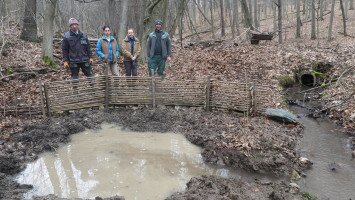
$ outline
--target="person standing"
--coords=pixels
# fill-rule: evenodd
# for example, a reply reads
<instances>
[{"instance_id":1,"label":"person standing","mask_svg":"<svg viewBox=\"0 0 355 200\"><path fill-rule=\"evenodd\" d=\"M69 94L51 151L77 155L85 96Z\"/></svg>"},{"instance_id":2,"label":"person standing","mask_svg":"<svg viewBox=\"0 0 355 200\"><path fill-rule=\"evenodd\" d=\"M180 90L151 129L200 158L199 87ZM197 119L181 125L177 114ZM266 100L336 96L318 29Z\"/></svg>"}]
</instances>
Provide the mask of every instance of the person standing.
<instances>
[{"instance_id":1,"label":"person standing","mask_svg":"<svg viewBox=\"0 0 355 200\"><path fill-rule=\"evenodd\" d=\"M111 30L109 26L104 26L102 30L103 30L103 32L102 36L98 41L96 47L96 53L100 58L102 60L106 63L110 69L112 75L119 76L117 64L117 59L119 56L119 48L118 43L115 38L111 35ZM107 70L109 69L104 69Z\"/></svg>"},{"instance_id":2,"label":"person standing","mask_svg":"<svg viewBox=\"0 0 355 200\"><path fill-rule=\"evenodd\" d=\"M62 44L62 51L64 63L64 68L70 68L71 74L71 79L74 80L78 79L79 75L79 70L82 69L82 71L86 77L92 77L93 74L91 65L93 64L92 52L90 48L90 44L86 33L81 32L79 29L79 24L78 20L74 18L69 18L69 26L70 30L64 33Z\"/></svg>"},{"instance_id":3,"label":"person standing","mask_svg":"<svg viewBox=\"0 0 355 200\"><path fill-rule=\"evenodd\" d=\"M126 76L137 76L138 60L138 58L140 54L141 48L139 40L135 36L134 31L131 27L127 32L127 35L123 41L122 46L122 51L124 59L124 63L126 74Z\"/></svg>"},{"instance_id":4,"label":"person standing","mask_svg":"<svg viewBox=\"0 0 355 200\"><path fill-rule=\"evenodd\" d=\"M162 30L163 22L158 19L154 21L155 27L155 31L151 32L149 35L147 42L147 49L148 65L149 75L151 76L155 74L157 72L160 77L164 77L164 73L166 60L170 61L171 59L171 43L170 38L168 33ZM154 74L152 74L152 71L154 71Z\"/></svg>"}]
</instances>

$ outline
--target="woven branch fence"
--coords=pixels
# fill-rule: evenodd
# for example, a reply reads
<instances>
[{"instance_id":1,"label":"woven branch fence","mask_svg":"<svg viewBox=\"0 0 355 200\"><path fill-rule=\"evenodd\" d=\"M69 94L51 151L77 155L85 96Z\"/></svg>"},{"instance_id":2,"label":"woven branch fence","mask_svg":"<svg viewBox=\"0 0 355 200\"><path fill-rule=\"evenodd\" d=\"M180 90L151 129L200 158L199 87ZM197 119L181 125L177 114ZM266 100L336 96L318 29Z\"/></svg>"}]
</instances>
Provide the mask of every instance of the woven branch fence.
<instances>
[{"instance_id":1,"label":"woven branch fence","mask_svg":"<svg viewBox=\"0 0 355 200\"><path fill-rule=\"evenodd\" d=\"M263 111L267 102L268 87L249 83L244 83L221 81L213 80L209 78L197 80L183 80L179 81L166 79L162 79L155 77L128 77L106 76L98 76L100 77L89 78L72 81L72 80L48 82L42 82L39 84L41 97L41 105L28 106L9 106L3 105L3 111L0 115L23 114L37 115L41 114L45 117L50 117L54 113L58 113L66 111L91 108L96 107L103 107L131 105L150 105L154 107L158 105L177 106L202 107L207 110L218 109L234 110L248 115L252 112L259 111Z\"/></svg>"}]
</instances>

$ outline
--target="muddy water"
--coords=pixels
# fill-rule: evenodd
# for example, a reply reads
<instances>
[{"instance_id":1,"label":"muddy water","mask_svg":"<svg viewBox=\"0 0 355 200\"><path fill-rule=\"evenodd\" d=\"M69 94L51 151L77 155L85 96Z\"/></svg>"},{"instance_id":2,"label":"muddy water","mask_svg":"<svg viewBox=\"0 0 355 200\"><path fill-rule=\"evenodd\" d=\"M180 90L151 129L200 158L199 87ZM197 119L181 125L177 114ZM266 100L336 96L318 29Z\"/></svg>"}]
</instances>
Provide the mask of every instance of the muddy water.
<instances>
[{"instance_id":1,"label":"muddy water","mask_svg":"<svg viewBox=\"0 0 355 200\"><path fill-rule=\"evenodd\" d=\"M30 198L34 195L41 196L53 194L66 198L93 198L97 196L106 197L117 195L123 196L127 199L164 199L172 193L177 191L184 190L186 184L191 177L203 175L217 175L225 177L239 177L243 176L235 173L225 168L213 168L204 164L201 155L201 149L187 141L181 134L165 133L138 133L123 131L119 127L105 124L99 132L89 131L73 135L71 143L58 149L55 153L45 153L35 162L28 165L24 172L16 178L19 183L34 185L34 190L26 194L24 198Z\"/></svg>"},{"instance_id":2,"label":"muddy water","mask_svg":"<svg viewBox=\"0 0 355 200\"><path fill-rule=\"evenodd\" d=\"M318 199L343 200L355 199L355 160L351 160L351 154L349 138L344 134L331 122L329 120L321 119L316 120L305 117L301 117L301 121L305 128L304 136L300 141L298 147L302 156L309 158L314 164L311 170L306 171L307 177L300 180L299 183L302 190L318 197ZM302 113L302 111L294 107L292 108L295 113ZM334 171L330 170L335 166L336 170Z\"/></svg>"}]
</instances>

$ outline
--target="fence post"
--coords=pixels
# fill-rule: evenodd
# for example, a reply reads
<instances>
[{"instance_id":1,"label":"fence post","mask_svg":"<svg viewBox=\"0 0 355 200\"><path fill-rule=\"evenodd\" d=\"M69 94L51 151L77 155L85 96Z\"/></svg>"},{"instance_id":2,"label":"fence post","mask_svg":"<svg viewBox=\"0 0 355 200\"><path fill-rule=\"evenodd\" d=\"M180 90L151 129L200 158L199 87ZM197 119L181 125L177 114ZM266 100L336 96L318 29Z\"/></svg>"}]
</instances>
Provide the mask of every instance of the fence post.
<instances>
[{"instance_id":1,"label":"fence post","mask_svg":"<svg viewBox=\"0 0 355 200\"><path fill-rule=\"evenodd\" d=\"M43 92L44 94L43 87L43 82L39 82L40 95L41 101L41 106L42 104L41 108L43 116L44 119L46 116L45 110L44 97L45 99Z\"/></svg>"},{"instance_id":2,"label":"fence post","mask_svg":"<svg viewBox=\"0 0 355 200\"><path fill-rule=\"evenodd\" d=\"M106 68L105 66L105 110L107 110L109 105L109 86L108 73L108 69L109 65L108 67L109 64L105 64Z\"/></svg>"},{"instance_id":3,"label":"fence post","mask_svg":"<svg viewBox=\"0 0 355 200\"><path fill-rule=\"evenodd\" d=\"M152 96L152 105L154 109L156 106L156 101L155 86L155 78L154 71L152 68L151 73L151 80Z\"/></svg>"},{"instance_id":4,"label":"fence post","mask_svg":"<svg viewBox=\"0 0 355 200\"><path fill-rule=\"evenodd\" d=\"M50 106L50 102L48 94L48 90L47 85L48 84L44 83L44 90L46 102L46 107L49 119L50 118L51 118Z\"/></svg>"},{"instance_id":5,"label":"fence post","mask_svg":"<svg viewBox=\"0 0 355 200\"><path fill-rule=\"evenodd\" d=\"M253 112L255 112L255 95L256 85L254 81L252 84L252 86L250 91L251 95L250 93L251 97L251 112L250 110L251 114Z\"/></svg>"},{"instance_id":6,"label":"fence post","mask_svg":"<svg viewBox=\"0 0 355 200\"><path fill-rule=\"evenodd\" d=\"M247 94L246 100L245 98L244 100L248 102L249 102L249 99L250 97L248 93L249 89L248 78L247 72L248 71L244 70L245 76L245 88L246 86L245 91ZM246 117L249 117L249 104L246 109Z\"/></svg>"},{"instance_id":7,"label":"fence post","mask_svg":"<svg viewBox=\"0 0 355 200\"><path fill-rule=\"evenodd\" d=\"M6 105L5 96L3 96L4 110L4 118L6 118Z\"/></svg>"},{"instance_id":8,"label":"fence post","mask_svg":"<svg viewBox=\"0 0 355 200\"><path fill-rule=\"evenodd\" d=\"M210 76L208 76L206 82L206 86L205 101L205 109L208 111L210 111L210 99L211 85L211 81Z\"/></svg>"}]
</instances>

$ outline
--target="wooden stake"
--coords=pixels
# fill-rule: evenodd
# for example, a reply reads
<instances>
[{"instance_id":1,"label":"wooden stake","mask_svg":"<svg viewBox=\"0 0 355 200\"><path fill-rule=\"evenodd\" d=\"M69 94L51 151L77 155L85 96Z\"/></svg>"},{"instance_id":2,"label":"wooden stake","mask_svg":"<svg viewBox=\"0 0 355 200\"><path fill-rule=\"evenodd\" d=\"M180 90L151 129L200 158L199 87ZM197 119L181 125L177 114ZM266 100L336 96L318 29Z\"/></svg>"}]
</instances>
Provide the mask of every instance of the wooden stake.
<instances>
[{"instance_id":1,"label":"wooden stake","mask_svg":"<svg viewBox=\"0 0 355 200\"><path fill-rule=\"evenodd\" d=\"M48 94L47 84L45 82L44 85L44 90L46 102L46 106L48 117L51 118L50 107L50 100Z\"/></svg>"},{"instance_id":2,"label":"wooden stake","mask_svg":"<svg viewBox=\"0 0 355 200\"><path fill-rule=\"evenodd\" d=\"M40 92L41 104L41 108L43 116L44 119L46 116L45 109L44 96L43 91L44 93L43 88L43 82L40 82L39 85Z\"/></svg>"}]
</instances>

